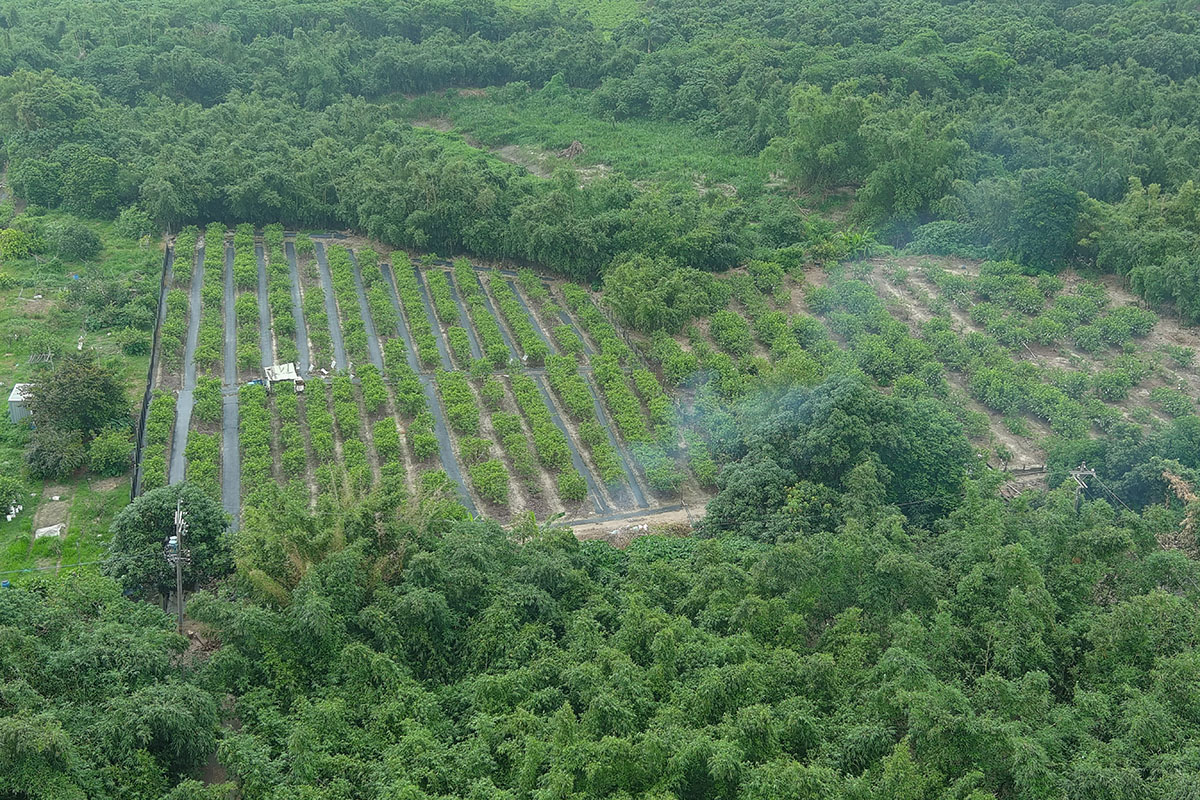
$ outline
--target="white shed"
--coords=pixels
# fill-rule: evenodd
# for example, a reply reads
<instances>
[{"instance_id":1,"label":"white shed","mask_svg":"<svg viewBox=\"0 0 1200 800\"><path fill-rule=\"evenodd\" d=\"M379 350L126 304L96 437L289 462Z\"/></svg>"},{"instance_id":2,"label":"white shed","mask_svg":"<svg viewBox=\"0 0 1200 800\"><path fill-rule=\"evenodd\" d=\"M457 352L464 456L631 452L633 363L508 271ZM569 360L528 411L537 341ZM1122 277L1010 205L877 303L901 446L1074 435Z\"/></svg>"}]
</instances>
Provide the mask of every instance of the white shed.
<instances>
[{"instance_id":1,"label":"white shed","mask_svg":"<svg viewBox=\"0 0 1200 800\"><path fill-rule=\"evenodd\" d=\"M32 397L33 384L25 383L17 383L13 388L8 398L8 407L11 422L16 423L30 416L28 404Z\"/></svg>"},{"instance_id":2,"label":"white shed","mask_svg":"<svg viewBox=\"0 0 1200 800\"><path fill-rule=\"evenodd\" d=\"M274 384L282 382L290 382L294 384L296 392L304 392L304 381L299 375L295 363L290 362L266 367L264 371L267 390L270 390Z\"/></svg>"}]
</instances>

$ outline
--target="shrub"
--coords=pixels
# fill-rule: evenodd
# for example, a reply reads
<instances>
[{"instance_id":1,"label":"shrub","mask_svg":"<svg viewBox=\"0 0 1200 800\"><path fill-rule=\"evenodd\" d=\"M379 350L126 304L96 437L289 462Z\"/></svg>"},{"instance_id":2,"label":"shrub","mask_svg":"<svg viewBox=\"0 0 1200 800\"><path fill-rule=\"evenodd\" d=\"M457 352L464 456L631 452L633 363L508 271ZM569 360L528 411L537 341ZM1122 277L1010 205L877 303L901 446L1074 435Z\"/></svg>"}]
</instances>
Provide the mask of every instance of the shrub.
<instances>
[{"instance_id":1,"label":"shrub","mask_svg":"<svg viewBox=\"0 0 1200 800\"><path fill-rule=\"evenodd\" d=\"M469 335L465 329L456 325L448 328L446 332L450 349L457 364L465 369L471 364L471 343Z\"/></svg>"},{"instance_id":2,"label":"shrub","mask_svg":"<svg viewBox=\"0 0 1200 800\"><path fill-rule=\"evenodd\" d=\"M583 342L570 325L563 324L555 327L553 331L553 336L560 349L565 353L569 355L578 356L584 352Z\"/></svg>"},{"instance_id":3,"label":"shrub","mask_svg":"<svg viewBox=\"0 0 1200 800\"><path fill-rule=\"evenodd\" d=\"M1152 401L1158 405L1164 412L1173 417L1178 417L1196 413L1196 403L1187 395L1182 392L1164 386L1153 389L1150 395Z\"/></svg>"},{"instance_id":4,"label":"shrub","mask_svg":"<svg viewBox=\"0 0 1200 800\"><path fill-rule=\"evenodd\" d=\"M89 226L73 218L67 217L46 225L43 237L50 251L65 261L81 261L93 259L100 253L102 247L99 235Z\"/></svg>"},{"instance_id":5,"label":"shrub","mask_svg":"<svg viewBox=\"0 0 1200 800\"><path fill-rule=\"evenodd\" d=\"M450 427L459 433L473 435L479 432L480 425L479 409L465 377L460 373L440 371L436 377Z\"/></svg>"},{"instance_id":6,"label":"shrub","mask_svg":"<svg viewBox=\"0 0 1200 800\"><path fill-rule=\"evenodd\" d=\"M564 470L557 475L556 486L558 494L562 500L576 502L581 501L587 496L587 482L576 470L572 468Z\"/></svg>"},{"instance_id":7,"label":"shrub","mask_svg":"<svg viewBox=\"0 0 1200 800\"><path fill-rule=\"evenodd\" d=\"M465 463L472 464L488 459L493 445L488 439L471 436L464 436L459 439L459 454Z\"/></svg>"},{"instance_id":8,"label":"shrub","mask_svg":"<svg viewBox=\"0 0 1200 800\"><path fill-rule=\"evenodd\" d=\"M374 423L372 431L375 448L381 463L394 462L402 460L401 442L398 428L394 420L388 416Z\"/></svg>"},{"instance_id":9,"label":"shrub","mask_svg":"<svg viewBox=\"0 0 1200 800\"><path fill-rule=\"evenodd\" d=\"M372 364L368 364L361 367L358 371L364 406L368 414L374 414L386 405L388 398L388 393L379 370Z\"/></svg>"},{"instance_id":10,"label":"shrub","mask_svg":"<svg viewBox=\"0 0 1200 800\"><path fill-rule=\"evenodd\" d=\"M583 377L578 374L578 366L574 358L567 356L550 355L546 361L547 377L551 387L555 392L571 417L576 420L595 419L595 409L592 396Z\"/></svg>"},{"instance_id":11,"label":"shrub","mask_svg":"<svg viewBox=\"0 0 1200 800\"><path fill-rule=\"evenodd\" d=\"M242 484L248 495L272 481L271 427L267 393L261 385L249 384L239 389L239 434L241 453Z\"/></svg>"},{"instance_id":12,"label":"shrub","mask_svg":"<svg viewBox=\"0 0 1200 800\"><path fill-rule=\"evenodd\" d=\"M1118 401L1125 398L1133 384L1129 375L1123 370L1103 370L1096 373L1092 379L1092 386L1097 396L1104 400L1111 401Z\"/></svg>"},{"instance_id":13,"label":"shrub","mask_svg":"<svg viewBox=\"0 0 1200 800\"><path fill-rule=\"evenodd\" d=\"M472 485L480 496L487 501L499 505L507 504L509 487L508 474L503 464L498 459L493 459L469 466L468 472Z\"/></svg>"},{"instance_id":14,"label":"shrub","mask_svg":"<svg viewBox=\"0 0 1200 800\"><path fill-rule=\"evenodd\" d=\"M191 483L197 486L210 497L219 501L221 497L221 489L219 481L220 468L221 442L219 434L205 434L193 431L189 434L185 451L185 457L187 462L186 479Z\"/></svg>"},{"instance_id":15,"label":"shrub","mask_svg":"<svg viewBox=\"0 0 1200 800\"><path fill-rule=\"evenodd\" d=\"M125 473L130 467L134 445L127 431L109 428L103 431L92 441L88 449L89 468L93 473L103 476L115 476Z\"/></svg>"},{"instance_id":16,"label":"shrub","mask_svg":"<svg viewBox=\"0 0 1200 800\"><path fill-rule=\"evenodd\" d=\"M483 381L480 393L484 401L488 408L494 410L500 408L503 402L505 391L502 383L497 379L493 377L488 377Z\"/></svg>"},{"instance_id":17,"label":"shrub","mask_svg":"<svg viewBox=\"0 0 1200 800\"><path fill-rule=\"evenodd\" d=\"M746 320L738 314L727 310L722 310L713 314L710 320L710 331L718 345L721 349L735 356L742 356L749 352L753 341L750 329Z\"/></svg>"},{"instance_id":18,"label":"shrub","mask_svg":"<svg viewBox=\"0 0 1200 800\"><path fill-rule=\"evenodd\" d=\"M458 321L458 306L453 300L448 280L444 271L436 268L425 273L426 281L436 316L443 323L448 325Z\"/></svg>"},{"instance_id":19,"label":"shrub","mask_svg":"<svg viewBox=\"0 0 1200 800\"><path fill-rule=\"evenodd\" d=\"M637 400L630 389L622 372L615 358L605 355L594 357L592 362L595 377L600 386L615 423L623 438L630 442L645 441L651 438L647 429L645 417Z\"/></svg>"},{"instance_id":20,"label":"shrub","mask_svg":"<svg viewBox=\"0 0 1200 800\"><path fill-rule=\"evenodd\" d=\"M541 365L549 354L549 347L539 336L532 321L512 289L498 273L493 273L490 278L489 285L497 301L501 314L507 323L526 362L532 365Z\"/></svg>"},{"instance_id":21,"label":"shrub","mask_svg":"<svg viewBox=\"0 0 1200 800\"><path fill-rule=\"evenodd\" d=\"M305 406L305 417L308 429L311 448L318 463L328 463L333 460L335 453L332 416L329 411L325 384L318 382L307 383Z\"/></svg>"},{"instance_id":22,"label":"shrub","mask_svg":"<svg viewBox=\"0 0 1200 800\"><path fill-rule=\"evenodd\" d=\"M424 461L430 458L438 452L439 448L437 437L434 433L434 419L430 411L424 410L417 414L408 430L410 443L418 460Z\"/></svg>"},{"instance_id":23,"label":"shrub","mask_svg":"<svg viewBox=\"0 0 1200 800\"><path fill-rule=\"evenodd\" d=\"M1107 347L1102 330L1096 325L1085 324L1074 328L1073 339L1076 346L1083 351L1094 354L1103 351Z\"/></svg>"}]
</instances>

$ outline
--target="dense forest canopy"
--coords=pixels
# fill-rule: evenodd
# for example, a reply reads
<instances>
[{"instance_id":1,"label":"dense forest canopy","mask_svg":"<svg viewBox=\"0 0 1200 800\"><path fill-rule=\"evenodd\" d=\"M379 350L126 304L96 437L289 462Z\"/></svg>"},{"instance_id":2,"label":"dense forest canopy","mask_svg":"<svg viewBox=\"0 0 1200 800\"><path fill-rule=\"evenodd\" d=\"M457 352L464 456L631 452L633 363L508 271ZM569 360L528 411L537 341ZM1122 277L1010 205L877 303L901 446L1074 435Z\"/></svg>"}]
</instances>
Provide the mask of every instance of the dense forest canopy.
<instances>
[{"instance_id":1,"label":"dense forest canopy","mask_svg":"<svg viewBox=\"0 0 1200 800\"><path fill-rule=\"evenodd\" d=\"M0 592L0 800L484 800L760 800L790 798L946 800L1181 800L1200 796L1200 436L1193 348L1157 336L1158 311L1183 324L1200 322L1200 13L1188 3L677 0L548 3L490 0L267 2L0 0L0 291L25 292L56 276L62 308L31 320L114 339L106 354L57 352L45 331L12 330L58 356L40 372L29 427L0 426L0 456L23 452L26 465L0 477L0 506L19 506L34 480L123 474L133 457L127 361L160 349L167 374L201 363L185 479L167 483L178 386L146 391L141 496L111 514L102 558L25 570ZM524 493L555 464L557 495L577 501L595 492L570 460L577 439L601 483L633 471L689 521L613 548L527 512L501 523L469 512L442 464L433 414L444 408L475 492L503 499L511 483ZM490 134L523 118L570 119L543 149L658 127L670 134L589 171L551 153L544 171L497 159L483 142L431 126L461 113ZM304 400L253 384L262 357L351 352ZM191 519L190 561L181 569L190 638L167 615L176 575L163 550L178 507ZM1011 492L1008 443L1034 437L1040 436L1039 488ZM225 440L241 459L233 526L222 496ZM322 239L320 280L313 231L336 227L376 240L352 249ZM433 254L508 259L527 269L503 275ZM160 231L167 230L173 274L156 310ZM896 314L903 292L926 293L927 315ZM703 488L705 514L683 504L685 481ZM863 258L879 251L913 258L881 266ZM925 255L960 255L965 264L914 263ZM723 168L704 175L690 148ZM1142 407L1121 404L1148 380Z\"/></svg>"},{"instance_id":2,"label":"dense forest canopy","mask_svg":"<svg viewBox=\"0 0 1200 800\"><path fill-rule=\"evenodd\" d=\"M755 249L789 246L815 235L766 185L774 173L812 191L858 185L855 220L896 243L914 238L927 250L1002 254L1038 268L1077 259L1135 275L1142 292L1156 302L1173 302L1194 318L1195 215L1139 201L1139 186L1155 186L1155 198L1191 197L1198 147L1194 73L1200 52L1194 13L1141 4L935 3L674 2L639 8L611 31L599 31L580 13L551 7L513 9L502 3L272 3L247 7L172 3L88 5L10 2L4 7L0 98L13 187L33 203L108 215L135 201L165 226L217 218L352 225L395 244L525 258L580 277L595 278L619 253L667 251L685 266L725 269ZM637 193L617 176L576 192L464 156L460 149L389 123L389 96L508 84L513 91L578 105L603 118L683 121L762 161L763 171L745 177L732 201L710 192L702 205L668 186ZM638 202L661 210L667 226L637 231L645 212Z\"/></svg>"}]
</instances>

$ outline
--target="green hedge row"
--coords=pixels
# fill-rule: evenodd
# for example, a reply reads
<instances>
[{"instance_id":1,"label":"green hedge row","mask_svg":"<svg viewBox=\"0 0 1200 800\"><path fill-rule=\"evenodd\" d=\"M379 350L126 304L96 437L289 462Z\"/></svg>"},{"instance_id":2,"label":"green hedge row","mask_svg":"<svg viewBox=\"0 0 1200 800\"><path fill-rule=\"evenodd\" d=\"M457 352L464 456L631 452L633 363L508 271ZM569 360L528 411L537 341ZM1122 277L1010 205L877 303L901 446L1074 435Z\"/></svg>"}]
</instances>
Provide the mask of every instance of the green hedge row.
<instances>
[{"instance_id":1,"label":"green hedge row","mask_svg":"<svg viewBox=\"0 0 1200 800\"><path fill-rule=\"evenodd\" d=\"M240 290L254 290L257 285L257 264L254 249L254 234L253 225L246 223L241 223L236 226L233 239L234 249L234 260L233 265L235 286Z\"/></svg>"},{"instance_id":2,"label":"green hedge row","mask_svg":"<svg viewBox=\"0 0 1200 800\"><path fill-rule=\"evenodd\" d=\"M403 415L412 419L407 429L408 439L417 460L425 461L433 457L438 451L438 443L434 431L434 419L429 409L422 385L415 371L408 365L403 340L391 339L384 343L385 369L394 394L397 410Z\"/></svg>"},{"instance_id":3,"label":"green hedge row","mask_svg":"<svg viewBox=\"0 0 1200 800\"><path fill-rule=\"evenodd\" d=\"M196 418L205 423L218 423L221 419L223 410L222 399L222 383L220 379L209 376L202 376L198 378L194 393L194 402L193 413Z\"/></svg>"},{"instance_id":4,"label":"green hedge row","mask_svg":"<svg viewBox=\"0 0 1200 800\"><path fill-rule=\"evenodd\" d=\"M142 460L141 473L141 491L145 492L167 485L167 451L172 435L176 412L176 399L174 395L160 390L154 390L148 409L145 425L145 440L141 456Z\"/></svg>"},{"instance_id":5,"label":"green hedge row","mask_svg":"<svg viewBox=\"0 0 1200 800\"><path fill-rule=\"evenodd\" d=\"M283 471L287 478L294 479L303 476L307 471L307 458L300 421L299 400L292 384L277 384L273 391L275 409L280 421L280 458Z\"/></svg>"},{"instance_id":6,"label":"green hedge row","mask_svg":"<svg viewBox=\"0 0 1200 800\"><path fill-rule=\"evenodd\" d=\"M405 254L399 253L393 265L393 272L399 299L407 320L419 362L426 367L434 367L439 363L440 357L435 336L421 297L419 285L410 261Z\"/></svg>"},{"instance_id":7,"label":"green hedge row","mask_svg":"<svg viewBox=\"0 0 1200 800\"><path fill-rule=\"evenodd\" d=\"M595 408L592 396L583 377L578 372L578 365L574 357L551 355L546 359L546 370L550 385L566 409L569 416L578 421L595 419Z\"/></svg>"},{"instance_id":8,"label":"green hedge row","mask_svg":"<svg viewBox=\"0 0 1200 800\"><path fill-rule=\"evenodd\" d=\"M161 340L160 351L164 364L172 370L179 370L183 364L189 300L187 292L176 288L169 288L166 299L166 313L160 333ZM172 265L173 286L189 287L192 277L199 229L194 226L187 226L176 236Z\"/></svg>"},{"instance_id":9,"label":"green hedge row","mask_svg":"<svg viewBox=\"0 0 1200 800\"><path fill-rule=\"evenodd\" d=\"M558 472L572 467L569 447L566 437L553 421L550 413L534 380L525 374L519 373L513 375L511 379L513 394L519 408L529 425L532 432L536 456L541 464L552 471Z\"/></svg>"},{"instance_id":10,"label":"green hedge row","mask_svg":"<svg viewBox=\"0 0 1200 800\"><path fill-rule=\"evenodd\" d=\"M616 329L594 304L586 290L574 284L568 283L563 286L563 293L569 308L574 312L585 332L590 335L601 353L613 355L623 364L629 362L632 357L632 351L619 335Z\"/></svg>"},{"instance_id":11,"label":"green hedge row","mask_svg":"<svg viewBox=\"0 0 1200 800\"><path fill-rule=\"evenodd\" d=\"M443 403L450 428L460 434L475 435L480 431L480 411L466 378L462 373L439 371L436 376L436 381Z\"/></svg>"},{"instance_id":12,"label":"green hedge row","mask_svg":"<svg viewBox=\"0 0 1200 800\"><path fill-rule=\"evenodd\" d=\"M369 360L369 354L366 330L358 302L357 291L349 251L341 245L332 245L326 249L333 291L338 309L347 357L353 364L366 364ZM349 365L339 365L340 369Z\"/></svg>"},{"instance_id":13,"label":"green hedge row","mask_svg":"<svg viewBox=\"0 0 1200 800\"><path fill-rule=\"evenodd\" d=\"M491 421L495 435L516 474L525 479L532 489L535 484L532 480L537 475L537 466L518 414L498 411L491 415Z\"/></svg>"},{"instance_id":14,"label":"green hedge row","mask_svg":"<svg viewBox=\"0 0 1200 800\"><path fill-rule=\"evenodd\" d=\"M699 367L698 360L695 354L684 350L680 344L666 331L658 331L653 335L650 350L650 356L659 363L665 379L675 386L680 386L697 371Z\"/></svg>"},{"instance_id":15,"label":"green hedge row","mask_svg":"<svg viewBox=\"0 0 1200 800\"><path fill-rule=\"evenodd\" d=\"M309 432L310 445L317 465L326 465L332 462L335 457L333 418L329 410L326 385L320 381L313 381L306 384L305 417Z\"/></svg>"},{"instance_id":16,"label":"green hedge row","mask_svg":"<svg viewBox=\"0 0 1200 800\"><path fill-rule=\"evenodd\" d=\"M661 495L672 495L678 492L679 488L686 476L676 465L673 459L668 456L661 447L652 444L641 443L633 445L633 454L641 466L645 474L647 482L652 490Z\"/></svg>"},{"instance_id":17,"label":"green hedge row","mask_svg":"<svg viewBox=\"0 0 1200 800\"><path fill-rule=\"evenodd\" d=\"M654 427L656 436L660 442L669 443L677 426L678 422L675 406L665 392L654 373L644 368L636 368L631 372L635 388L645 403L650 415L650 420Z\"/></svg>"},{"instance_id":18,"label":"green hedge row","mask_svg":"<svg viewBox=\"0 0 1200 800\"><path fill-rule=\"evenodd\" d=\"M261 364L261 352L259 340L259 322L257 297L254 292L242 291L235 296L235 316L237 327L237 355L239 369L252 369Z\"/></svg>"},{"instance_id":19,"label":"green hedge row","mask_svg":"<svg viewBox=\"0 0 1200 800\"><path fill-rule=\"evenodd\" d=\"M601 479L606 483L612 483L624 479L624 471L618 454L608 438L606 431L600 423L594 420L589 420L579 424L579 433L580 439L589 450Z\"/></svg>"},{"instance_id":20,"label":"green hedge row","mask_svg":"<svg viewBox=\"0 0 1200 800\"><path fill-rule=\"evenodd\" d=\"M267 393L263 385L249 384L241 387L239 391L239 432L241 452L241 465L243 493L248 502L253 502L260 489L272 482L271 424Z\"/></svg>"},{"instance_id":21,"label":"green hedge row","mask_svg":"<svg viewBox=\"0 0 1200 800\"><path fill-rule=\"evenodd\" d=\"M592 361L592 367L601 392L619 432L626 441L649 441L650 433L646 423L646 415L642 414L642 404L638 403L614 355L597 355Z\"/></svg>"},{"instance_id":22,"label":"green hedge row","mask_svg":"<svg viewBox=\"0 0 1200 800\"><path fill-rule=\"evenodd\" d=\"M385 370L392 385L397 408L405 417L413 417L421 411L427 409L426 397L416 372L408 365L404 342L399 339L389 339L384 344L384 358Z\"/></svg>"},{"instance_id":23,"label":"green hedge row","mask_svg":"<svg viewBox=\"0 0 1200 800\"><path fill-rule=\"evenodd\" d=\"M308 344L298 342L296 321L294 315L292 302L290 270L282 246L282 229L277 230L279 243L274 242L274 227L269 225L265 234L269 247L267 255L268 301L275 338L276 359L280 364L298 361L300 347Z\"/></svg>"},{"instance_id":24,"label":"green hedge row","mask_svg":"<svg viewBox=\"0 0 1200 800\"><path fill-rule=\"evenodd\" d=\"M173 371L182 370L185 353L185 342L187 331L187 319L189 300L187 292L181 289L170 289L166 296L166 313L160 333L161 338L160 353L165 367Z\"/></svg>"},{"instance_id":25,"label":"green hedge row","mask_svg":"<svg viewBox=\"0 0 1200 800\"><path fill-rule=\"evenodd\" d=\"M539 336L529 316L513 291L499 273L493 273L489 279L489 287L498 304L500 313L507 323L527 364L535 366L542 364L550 353L549 347Z\"/></svg>"},{"instance_id":26,"label":"green hedge row","mask_svg":"<svg viewBox=\"0 0 1200 800\"><path fill-rule=\"evenodd\" d=\"M358 373L364 406L368 414L375 414L386 406L388 399L388 393L380 372L373 364L367 364L358 369Z\"/></svg>"},{"instance_id":27,"label":"green hedge row","mask_svg":"<svg viewBox=\"0 0 1200 800\"><path fill-rule=\"evenodd\" d=\"M375 449L382 464L402 462L403 456L399 429L394 419L389 416L381 419L374 423L372 430Z\"/></svg>"},{"instance_id":28,"label":"green hedge row","mask_svg":"<svg viewBox=\"0 0 1200 800\"><path fill-rule=\"evenodd\" d=\"M196 254L196 248L199 236L199 228L193 224L183 228L176 236L172 264L172 281L175 286L190 287Z\"/></svg>"},{"instance_id":29,"label":"green hedge row","mask_svg":"<svg viewBox=\"0 0 1200 800\"><path fill-rule=\"evenodd\" d=\"M358 404L355 396L353 383L350 377L344 374L338 374L331 379L331 395L333 403L333 412L337 424L338 432L343 444L348 441L361 438L362 430Z\"/></svg>"},{"instance_id":30,"label":"green hedge row","mask_svg":"<svg viewBox=\"0 0 1200 800\"><path fill-rule=\"evenodd\" d=\"M468 466L468 474L472 484L478 494L484 499L496 505L507 505L509 492L509 481L508 472L503 463L496 459L492 459Z\"/></svg>"},{"instance_id":31,"label":"green hedge row","mask_svg":"<svg viewBox=\"0 0 1200 800\"><path fill-rule=\"evenodd\" d=\"M192 313L201 313L195 357L197 367L205 371L218 371L223 358L224 338L223 302L224 294L225 225L214 221L206 227L205 237L204 272L201 291L202 301L201 309L192 309Z\"/></svg>"},{"instance_id":32,"label":"green hedge row","mask_svg":"<svg viewBox=\"0 0 1200 800\"><path fill-rule=\"evenodd\" d=\"M394 336L398 319L395 309L390 299L379 263L378 254L372 249L366 248L358 252L358 262L366 293L368 308L375 324L377 334L381 339Z\"/></svg>"},{"instance_id":33,"label":"green hedge row","mask_svg":"<svg viewBox=\"0 0 1200 800\"><path fill-rule=\"evenodd\" d=\"M332 351L332 338L328 325L322 289L317 285L311 285L305 289L302 300L302 307L306 322L308 337L311 344L311 357L314 367L319 364L329 364Z\"/></svg>"},{"instance_id":34,"label":"green hedge row","mask_svg":"<svg viewBox=\"0 0 1200 800\"><path fill-rule=\"evenodd\" d=\"M484 359L495 368L502 369L508 365L511 355L498 323L487 307L474 281L474 276L472 273L471 280L477 291L467 302L468 313L479 337Z\"/></svg>"},{"instance_id":35,"label":"green hedge row","mask_svg":"<svg viewBox=\"0 0 1200 800\"><path fill-rule=\"evenodd\" d=\"M193 430L189 432L185 449L186 469L185 476L187 481L197 486L217 502L221 501L220 473L221 467L221 433L206 434Z\"/></svg>"},{"instance_id":36,"label":"green hedge row","mask_svg":"<svg viewBox=\"0 0 1200 800\"><path fill-rule=\"evenodd\" d=\"M471 365L471 345L469 335L465 329L457 325L453 325L446 329L447 338L451 352L456 363L463 369L469 369Z\"/></svg>"},{"instance_id":37,"label":"green hedge row","mask_svg":"<svg viewBox=\"0 0 1200 800\"><path fill-rule=\"evenodd\" d=\"M443 323L449 325L458 322L458 307L452 297L450 286L444 271L440 269L433 269L425 272L425 277L436 316Z\"/></svg>"}]
</instances>

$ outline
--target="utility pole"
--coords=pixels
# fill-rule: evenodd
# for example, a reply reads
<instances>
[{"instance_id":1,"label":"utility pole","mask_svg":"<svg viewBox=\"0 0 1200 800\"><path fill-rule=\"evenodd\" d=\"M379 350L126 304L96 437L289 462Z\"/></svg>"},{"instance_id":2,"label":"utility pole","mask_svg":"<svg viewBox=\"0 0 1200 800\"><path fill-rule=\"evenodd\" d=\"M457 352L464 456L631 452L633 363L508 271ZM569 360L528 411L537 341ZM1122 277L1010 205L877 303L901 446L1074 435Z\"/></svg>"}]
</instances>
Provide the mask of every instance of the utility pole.
<instances>
[{"instance_id":1,"label":"utility pole","mask_svg":"<svg viewBox=\"0 0 1200 800\"><path fill-rule=\"evenodd\" d=\"M1087 468L1086 463L1082 461L1080 465L1077 469L1069 471L1070 476L1076 481L1076 485L1074 504L1075 512L1078 514L1080 508L1081 496L1081 491L1088 488L1087 484L1083 480L1084 477L1096 477L1096 473L1094 469Z\"/></svg>"},{"instance_id":2,"label":"utility pole","mask_svg":"<svg viewBox=\"0 0 1200 800\"><path fill-rule=\"evenodd\" d=\"M184 601L182 571L182 567L185 562L190 563L190 556L184 545L187 524L186 517L182 509L181 499L177 499L177 506L174 519L175 529L175 534L169 538L164 549L167 560L174 565L176 582L177 620L177 630L182 636L184 629Z\"/></svg>"}]
</instances>

